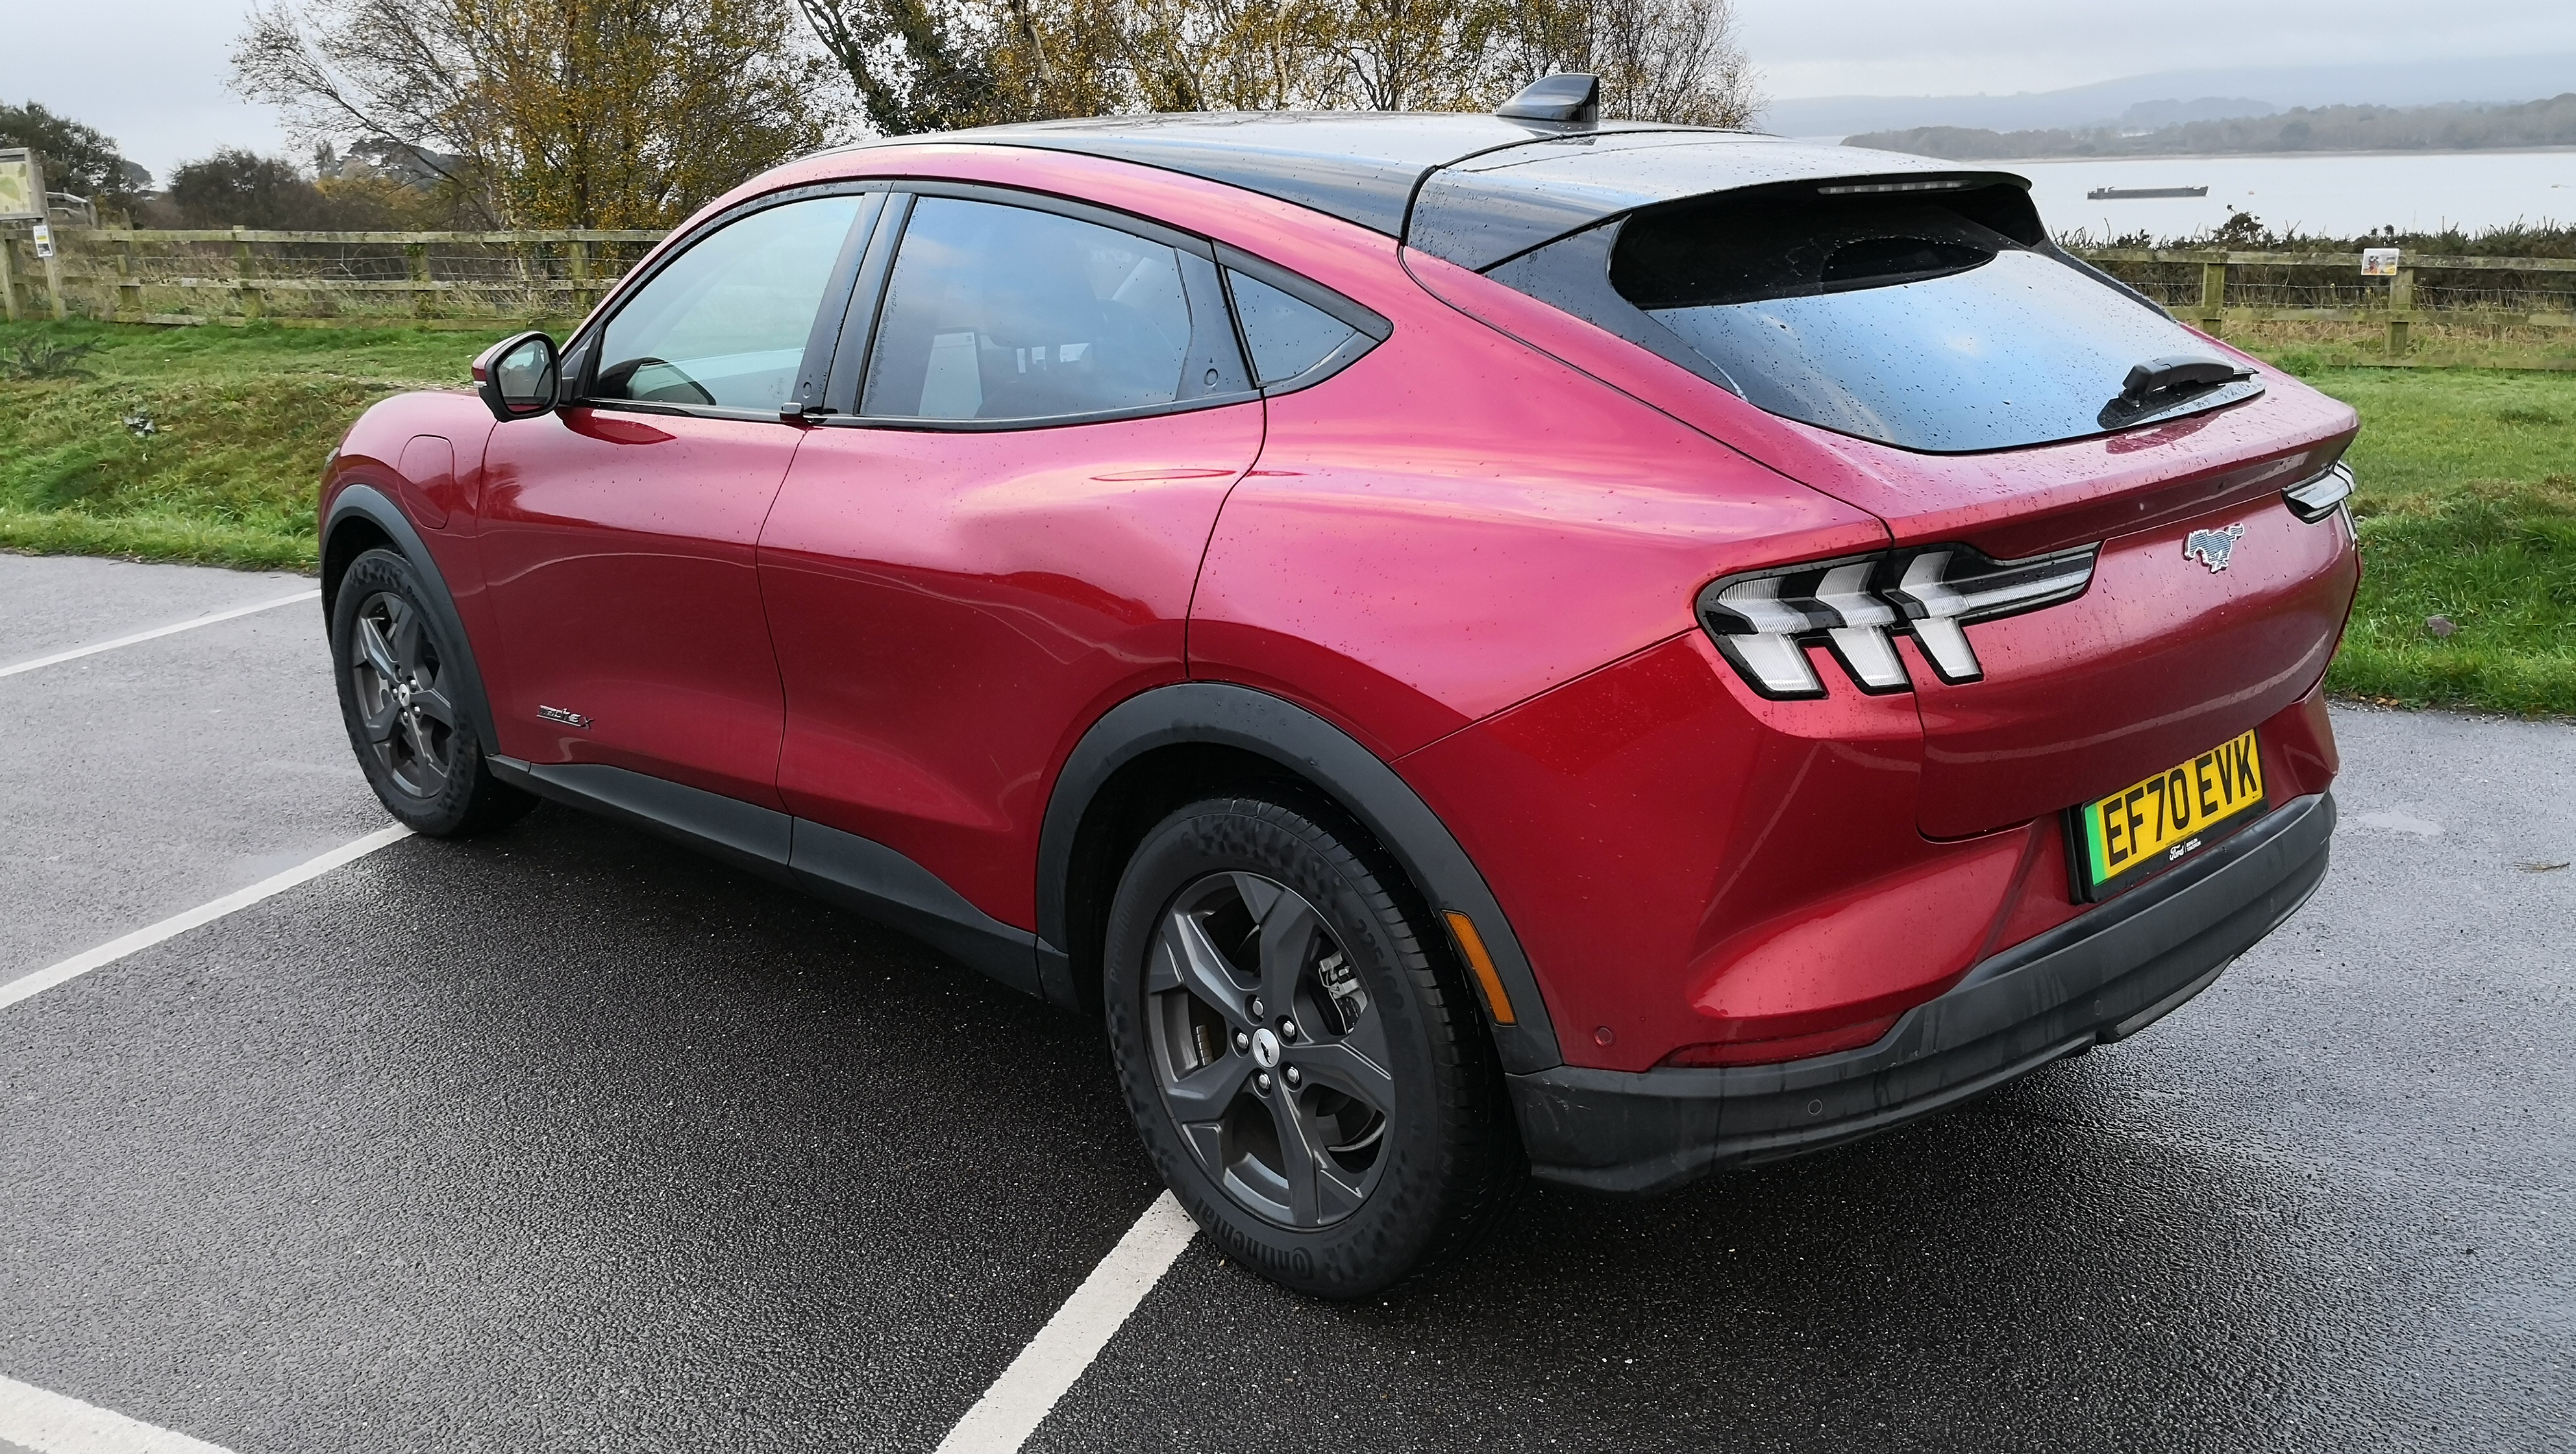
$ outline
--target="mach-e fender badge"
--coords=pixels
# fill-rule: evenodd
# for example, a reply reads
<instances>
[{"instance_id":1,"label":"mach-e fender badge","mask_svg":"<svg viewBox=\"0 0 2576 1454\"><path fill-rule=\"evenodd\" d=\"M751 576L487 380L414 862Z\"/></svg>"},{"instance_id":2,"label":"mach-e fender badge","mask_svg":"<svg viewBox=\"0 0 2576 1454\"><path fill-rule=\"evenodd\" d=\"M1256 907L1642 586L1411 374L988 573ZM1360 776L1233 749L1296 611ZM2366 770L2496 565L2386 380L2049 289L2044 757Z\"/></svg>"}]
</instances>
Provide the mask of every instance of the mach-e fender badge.
<instances>
[{"instance_id":1,"label":"mach-e fender badge","mask_svg":"<svg viewBox=\"0 0 2576 1454\"><path fill-rule=\"evenodd\" d=\"M537 710L539 716L543 719L586 730L593 725L593 719L566 709L550 706L540 705Z\"/></svg>"}]
</instances>

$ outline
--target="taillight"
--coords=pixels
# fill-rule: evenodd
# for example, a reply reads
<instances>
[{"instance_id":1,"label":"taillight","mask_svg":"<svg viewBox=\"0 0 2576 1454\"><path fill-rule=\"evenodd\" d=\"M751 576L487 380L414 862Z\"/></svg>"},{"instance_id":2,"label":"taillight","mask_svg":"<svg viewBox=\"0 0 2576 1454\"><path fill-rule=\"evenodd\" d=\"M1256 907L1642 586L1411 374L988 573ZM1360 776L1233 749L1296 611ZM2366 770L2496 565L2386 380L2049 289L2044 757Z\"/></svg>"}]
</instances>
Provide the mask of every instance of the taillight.
<instances>
[{"instance_id":1,"label":"taillight","mask_svg":"<svg viewBox=\"0 0 2576 1454\"><path fill-rule=\"evenodd\" d=\"M1724 578L1704 587L1697 601L1699 616L1720 651L1758 693L1787 700L1827 695L1806 648L1825 644L1862 691L1881 694L1912 687L1891 636L1911 633L1942 680L1955 685L1981 679L1981 667L1962 627L2074 599L2089 586L2098 546L2012 561L1998 561L1966 545L1939 545L1883 554L1824 561Z\"/></svg>"},{"instance_id":2,"label":"taillight","mask_svg":"<svg viewBox=\"0 0 2576 1454\"><path fill-rule=\"evenodd\" d=\"M2336 513L2345 503L2355 487L2354 475L2348 465L2339 462L2322 473L2284 490L2284 500L2293 513L2307 523L2320 523Z\"/></svg>"}]
</instances>

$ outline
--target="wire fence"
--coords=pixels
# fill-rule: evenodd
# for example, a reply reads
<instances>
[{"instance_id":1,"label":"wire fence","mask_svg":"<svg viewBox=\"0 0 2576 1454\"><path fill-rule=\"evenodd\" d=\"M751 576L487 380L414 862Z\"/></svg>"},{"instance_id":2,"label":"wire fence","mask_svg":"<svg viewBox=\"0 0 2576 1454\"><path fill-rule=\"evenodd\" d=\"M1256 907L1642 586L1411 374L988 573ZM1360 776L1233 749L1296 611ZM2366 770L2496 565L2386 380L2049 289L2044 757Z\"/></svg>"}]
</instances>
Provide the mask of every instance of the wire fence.
<instances>
[{"instance_id":1,"label":"wire fence","mask_svg":"<svg viewBox=\"0 0 2576 1454\"><path fill-rule=\"evenodd\" d=\"M664 234L656 230L578 230L493 233L423 232L285 232L246 230L59 229L56 257L40 259L29 237L0 237L0 273L6 273L8 316L79 317L135 323L274 322L304 324L413 324L483 328L502 321L541 321L581 316Z\"/></svg>"},{"instance_id":2,"label":"wire fence","mask_svg":"<svg viewBox=\"0 0 2576 1454\"><path fill-rule=\"evenodd\" d=\"M490 329L497 324L554 322L581 317L664 233L650 230L467 232L309 232L61 228L55 231L56 257L40 258L27 232L0 233L0 285L9 318L50 316L167 324L267 321L293 325L388 324ZM2255 342L2328 341L2371 352L2381 361L2438 361L2416 347L2430 337L2485 350L2479 361L2576 368L2576 258L2404 256L2391 276L2364 276L2361 254L2078 248L2076 253L2203 330Z\"/></svg>"}]
</instances>

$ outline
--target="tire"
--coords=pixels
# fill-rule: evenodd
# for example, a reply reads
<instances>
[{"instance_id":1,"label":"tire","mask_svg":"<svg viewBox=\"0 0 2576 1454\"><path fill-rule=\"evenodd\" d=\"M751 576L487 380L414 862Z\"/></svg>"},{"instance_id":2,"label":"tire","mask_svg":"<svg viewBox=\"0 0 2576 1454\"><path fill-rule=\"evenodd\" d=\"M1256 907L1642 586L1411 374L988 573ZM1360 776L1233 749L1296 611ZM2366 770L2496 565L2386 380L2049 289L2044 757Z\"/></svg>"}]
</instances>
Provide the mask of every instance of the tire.
<instances>
[{"instance_id":1,"label":"tire","mask_svg":"<svg viewBox=\"0 0 2576 1454\"><path fill-rule=\"evenodd\" d=\"M360 555L343 575L333 606L329 634L339 700L354 753L379 799L395 818L424 836L463 837L507 825L535 806L536 798L496 780L489 771L476 727L471 674L451 665L466 660L465 643L453 640L426 603L431 598L415 566L395 551L375 548Z\"/></svg>"},{"instance_id":2,"label":"tire","mask_svg":"<svg viewBox=\"0 0 2576 1454\"><path fill-rule=\"evenodd\" d=\"M1234 797L1191 803L1153 827L1131 857L1113 901L1105 938L1104 1015L1120 1080L1148 1153L1180 1201L1226 1254L1295 1291L1339 1300L1368 1296L1431 1268L1465 1248L1505 1206L1522 1173L1521 1155L1481 1016L1404 880L1328 813Z\"/></svg>"}]
</instances>

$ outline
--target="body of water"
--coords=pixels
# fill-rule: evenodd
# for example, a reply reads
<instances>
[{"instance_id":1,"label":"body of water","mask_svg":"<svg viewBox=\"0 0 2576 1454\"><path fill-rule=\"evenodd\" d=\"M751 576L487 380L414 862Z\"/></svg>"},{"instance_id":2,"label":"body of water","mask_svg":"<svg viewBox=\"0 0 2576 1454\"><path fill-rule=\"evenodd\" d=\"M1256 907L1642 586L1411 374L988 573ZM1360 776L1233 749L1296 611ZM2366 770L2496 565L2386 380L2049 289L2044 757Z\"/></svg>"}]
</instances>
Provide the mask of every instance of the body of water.
<instances>
[{"instance_id":1,"label":"body of water","mask_svg":"<svg viewBox=\"0 0 2576 1454\"><path fill-rule=\"evenodd\" d=\"M2520 152L2360 153L1972 163L2027 176L2044 221L2054 233L2086 228L2098 238L2144 229L2160 239L2191 234L2224 223L2230 208L2254 214L2278 233L2295 228L2315 236L2349 237L2393 223L2401 232L2431 232L2450 225L2469 231L2516 222L2576 225L2576 148ZM2207 185L2206 198L2088 200L2087 192L2100 187L2138 188Z\"/></svg>"}]
</instances>

